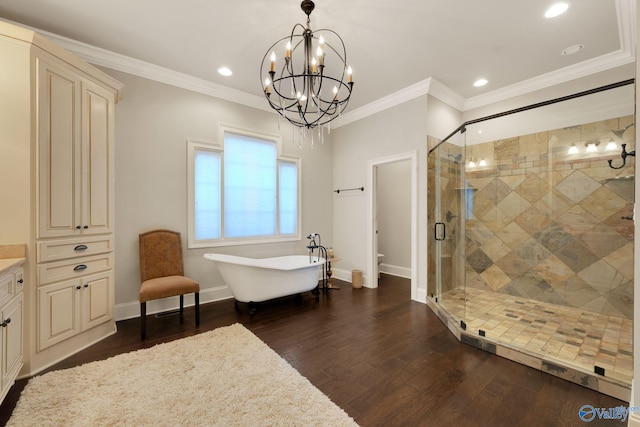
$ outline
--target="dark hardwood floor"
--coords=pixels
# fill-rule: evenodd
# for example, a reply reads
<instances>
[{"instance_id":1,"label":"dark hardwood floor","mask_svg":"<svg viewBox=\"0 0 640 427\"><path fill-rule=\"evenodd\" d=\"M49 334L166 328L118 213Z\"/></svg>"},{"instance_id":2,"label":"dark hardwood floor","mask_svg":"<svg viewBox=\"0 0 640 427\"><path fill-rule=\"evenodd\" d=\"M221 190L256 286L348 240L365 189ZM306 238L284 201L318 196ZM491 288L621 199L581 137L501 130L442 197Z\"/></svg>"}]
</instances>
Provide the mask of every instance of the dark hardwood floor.
<instances>
[{"instance_id":1,"label":"dark hardwood floor","mask_svg":"<svg viewBox=\"0 0 640 427\"><path fill-rule=\"evenodd\" d=\"M407 280L383 275L378 289L352 289L349 283L333 281L343 289L330 291L316 300L309 292L298 298L284 298L261 304L253 317L249 317L247 305L240 304L240 311L235 311L233 299L201 306L201 326L195 330L193 309L187 308L183 325L175 315L148 318L147 341L140 341L138 318L119 322L117 334L55 365L50 370L67 368L235 323L243 324L284 358L362 426L574 426L627 425L617 420L584 422L578 417L579 408L585 405L607 408L628 404L459 342L425 305L410 300L410 286ZM0 407L0 423L6 423L27 381L19 380Z\"/></svg>"}]
</instances>

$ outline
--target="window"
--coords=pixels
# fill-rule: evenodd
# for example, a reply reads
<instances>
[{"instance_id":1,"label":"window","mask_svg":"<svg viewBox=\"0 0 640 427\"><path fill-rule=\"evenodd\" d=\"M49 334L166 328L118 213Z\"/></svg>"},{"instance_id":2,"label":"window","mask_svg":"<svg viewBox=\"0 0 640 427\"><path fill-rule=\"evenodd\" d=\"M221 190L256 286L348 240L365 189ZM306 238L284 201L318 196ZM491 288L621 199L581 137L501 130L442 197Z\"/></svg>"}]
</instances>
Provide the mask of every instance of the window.
<instances>
[{"instance_id":1,"label":"window","mask_svg":"<svg viewBox=\"0 0 640 427\"><path fill-rule=\"evenodd\" d=\"M201 247L299 240L300 196L300 160L278 157L278 139L223 128L223 145L219 146L188 140L189 168L189 247Z\"/></svg>"}]
</instances>

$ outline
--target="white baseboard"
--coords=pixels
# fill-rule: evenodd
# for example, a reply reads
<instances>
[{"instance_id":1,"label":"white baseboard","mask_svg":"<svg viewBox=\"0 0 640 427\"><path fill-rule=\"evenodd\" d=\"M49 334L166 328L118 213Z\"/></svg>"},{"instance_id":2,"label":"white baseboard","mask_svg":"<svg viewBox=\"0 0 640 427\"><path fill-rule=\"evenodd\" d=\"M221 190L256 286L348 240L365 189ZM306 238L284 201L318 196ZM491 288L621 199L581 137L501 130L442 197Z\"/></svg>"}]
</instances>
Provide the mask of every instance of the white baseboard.
<instances>
[{"instance_id":1,"label":"white baseboard","mask_svg":"<svg viewBox=\"0 0 640 427\"><path fill-rule=\"evenodd\" d=\"M352 281L352 275L351 271L342 269L335 269L334 267L332 277L346 282L351 283ZM427 304L427 293L426 289L421 288L417 288L415 297L413 300L423 303ZM368 282L366 276L363 276L363 286L367 287ZM406 269L409 271L408 276L400 276L411 279L411 274L410 269Z\"/></svg>"},{"instance_id":2,"label":"white baseboard","mask_svg":"<svg viewBox=\"0 0 640 427\"><path fill-rule=\"evenodd\" d=\"M140 302L134 301L115 305L114 311L115 321L117 321L140 317ZM215 288L201 289L200 294L200 304L211 302L232 298L233 296L230 290L225 286L213 287ZM149 301L147 304L147 314L152 314L167 311L179 309L179 300L177 296L173 298L166 298L159 300ZM184 300L184 307L193 306L195 303L193 294L186 294Z\"/></svg>"},{"instance_id":3,"label":"white baseboard","mask_svg":"<svg viewBox=\"0 0 640 427\"><path fill-rule=\"evenodd\" d=\"M352 281L352 272L348 270L332 268L332 278L334 278L351 283Z\"/></svg>"},{"instance_id":4,"label":"white baseboard","mask_svg":"<svg viewBox=\"0 0 640 427\"><path fill-rule=\"evenodd\" d=\"M382 273L400 277L404 278L411 279L411 267L404 267L381 263L378 270Z\"/></svg>"},{"instance_id":5,"label":"white baseboard","mask_svg":"<svg viewBox=\"0 0 640 427\"><path fill-rule=\"evenodd\" d=\"M411 279L411 269L406 267L395 266L387 264L380 264L380 272L382 273L391 275L408 279ZM332 277L337 279L351 283L352 281L352 271L348 270L332 268L333 273ZM363 271L363 286L367 286L369 281Z\"/></svg>"},{"instance_id":6,"label":"white baseboard","mask_svg":"<svg viewBox=\"0 0 640 427\"><path fill-rule=\"evenodd\" d=\"M350 270L338 269L332 268L332 277L352 284L352 271ZM369 284L368 276L364 274L363 270L362 281L362 286L367 287L371 287L370 282Z\"/></svg>"}]
</instances>

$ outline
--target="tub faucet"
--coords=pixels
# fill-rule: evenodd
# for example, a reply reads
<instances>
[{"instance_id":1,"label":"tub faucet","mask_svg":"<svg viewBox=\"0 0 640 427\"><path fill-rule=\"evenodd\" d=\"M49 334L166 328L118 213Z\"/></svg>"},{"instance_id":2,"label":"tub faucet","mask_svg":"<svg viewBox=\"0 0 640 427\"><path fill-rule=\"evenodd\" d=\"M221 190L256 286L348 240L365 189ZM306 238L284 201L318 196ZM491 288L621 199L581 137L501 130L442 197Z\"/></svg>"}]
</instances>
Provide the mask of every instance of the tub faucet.
<instances>
[{"instance_id":1,"label":"tub faucet","mask_svg":"<svg viewBox=\"0 0 640 427\"><path fill-rule=\"evenodd\" d=\"M307 247L309 255L310 263L313 262L312 259L314 251L314 250L318 249L317 261L318 259L318 262L321 254L321 250L320 249L322 248L320 235L317 233L312 233L307 236L309 240ZM318 240L318 242L316 242L316 237Z\"/></svg>"}]
</instances>

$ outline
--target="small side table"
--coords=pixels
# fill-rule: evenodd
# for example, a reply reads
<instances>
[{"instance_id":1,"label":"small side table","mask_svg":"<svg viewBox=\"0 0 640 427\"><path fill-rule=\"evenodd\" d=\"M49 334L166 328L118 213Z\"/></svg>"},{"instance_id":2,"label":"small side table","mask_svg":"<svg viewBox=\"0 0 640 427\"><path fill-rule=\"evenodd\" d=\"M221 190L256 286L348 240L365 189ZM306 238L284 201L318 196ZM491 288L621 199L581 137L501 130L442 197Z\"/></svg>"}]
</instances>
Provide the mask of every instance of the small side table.
<instances>
[{"instance_id":1,"label":"small side table","mask_svg":"<svg viewBox=\"0 0 640 427\"><path fill-rule=\"evenodd\" d=\"M337 261L339 261L339 258L332 256L326 258L325 270L327 278L327 289L331 289L340 290L340 286L334 286L331 279L332 275L331 263Z\"/></svg>"}]
</instances>

